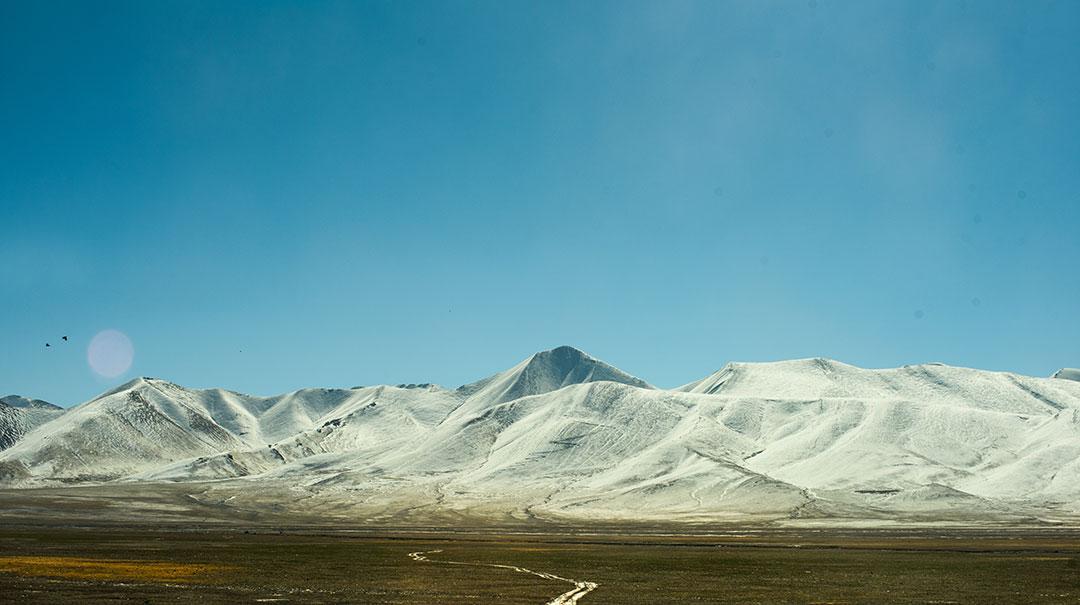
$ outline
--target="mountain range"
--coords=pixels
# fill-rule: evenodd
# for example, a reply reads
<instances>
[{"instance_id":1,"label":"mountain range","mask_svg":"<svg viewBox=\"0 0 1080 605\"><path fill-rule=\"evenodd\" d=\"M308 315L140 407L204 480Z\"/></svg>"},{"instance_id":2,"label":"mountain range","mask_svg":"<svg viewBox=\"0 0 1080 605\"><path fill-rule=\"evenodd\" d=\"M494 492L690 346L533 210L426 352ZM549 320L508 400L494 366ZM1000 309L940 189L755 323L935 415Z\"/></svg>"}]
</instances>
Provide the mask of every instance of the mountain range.
<instances>
[{"instance_id":1,"label":"mountain range","mask_svg":"<svg viewBox=\"0 0 1080 605\"><path fill-rule=\"evenodd\" d=\"M708 523L784 520L904 522L1062 522L1080 517L1080 372L1065 369L1049 379L932 364L871 370L821 358L765 363L731 363L705 378L675 389L661 389L573 348L561 347L533 355L510 369L453 390L430 384L301 390L272 397L257 397L220 389L192 390L160 379L138 378L69 410L12 396L0 400L0 485L12 490L56 486L186 486L187 496L201 504L238 512L277 510L334 520L395 523L468 518L494 521Z\"/></svg>"}]
</instances>

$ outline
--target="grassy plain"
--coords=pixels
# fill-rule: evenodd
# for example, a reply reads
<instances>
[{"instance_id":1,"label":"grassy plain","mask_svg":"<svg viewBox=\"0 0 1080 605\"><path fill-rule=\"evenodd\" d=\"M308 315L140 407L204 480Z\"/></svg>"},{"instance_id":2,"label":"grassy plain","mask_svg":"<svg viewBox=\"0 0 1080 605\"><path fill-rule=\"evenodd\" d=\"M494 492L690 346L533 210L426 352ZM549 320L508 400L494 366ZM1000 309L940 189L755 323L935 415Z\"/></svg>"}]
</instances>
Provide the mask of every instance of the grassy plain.
<instances>
[{"instance_id":1,"label":"grassy plain","mask_svg":"<svg viewBox=\"0 0 1080 605\"><path fill-rule=\"evenodd\" d=\"M573 585L491 565L510 565L600 584L581 604L702 603L1080 603L1080 532L1072 530L942 529L867 530L811 529L728 529L710 534L688 535L657 530L629 535L609 530L556 533L429 530L348 530L331 528L162 530L149 527L75 527L0 525L0 602L48 603L63 602L208 603L260 602L410 604L457 603L542 604L571 589ZM412 560L408 553L434 550L428 562Z\"/></svg>"}]
</instances>

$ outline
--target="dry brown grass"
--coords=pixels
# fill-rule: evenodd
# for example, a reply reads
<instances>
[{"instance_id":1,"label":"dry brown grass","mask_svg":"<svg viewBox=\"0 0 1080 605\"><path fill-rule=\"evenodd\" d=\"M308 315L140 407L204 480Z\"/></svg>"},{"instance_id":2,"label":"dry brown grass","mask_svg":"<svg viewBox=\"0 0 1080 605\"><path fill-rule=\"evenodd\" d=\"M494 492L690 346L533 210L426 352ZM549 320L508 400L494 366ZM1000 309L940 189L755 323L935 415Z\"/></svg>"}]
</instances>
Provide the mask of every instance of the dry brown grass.
<instances>
[{"instance_id":1,"label":"dry brown grass","mask_svg":"<svg viewBox=\"0 0 1080 605\"><path fill-rule=\"evenodd\" d=\"M0 556L0 572L8 572L30 577L51 577L71 579L108 581L133 581L159 583L188 583L196 581L210 573L224 570L225 566L217 565L131 560L96 559L59 556Z\"/></svg>"}]
</instances>

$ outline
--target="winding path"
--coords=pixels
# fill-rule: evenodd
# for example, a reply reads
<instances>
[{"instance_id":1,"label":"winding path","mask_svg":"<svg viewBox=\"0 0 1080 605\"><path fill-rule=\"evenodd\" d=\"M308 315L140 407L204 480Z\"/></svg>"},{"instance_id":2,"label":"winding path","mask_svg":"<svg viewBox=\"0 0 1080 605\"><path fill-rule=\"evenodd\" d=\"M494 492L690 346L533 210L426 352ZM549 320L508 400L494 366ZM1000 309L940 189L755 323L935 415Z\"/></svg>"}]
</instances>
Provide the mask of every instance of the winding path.
<instances>
[{"instance_id":1,"label":"winding path","mask_svg":"<svg viewBox=\"0 0 1080 605\"><path fill-rule=\"evenodd\" d=\"M441 550L420 551L409 553L409 557L416 561L454 565L485 567L508 569L522 573L530 574L544 579L565 582L574 585L574 589L559 595L545 605L575 605L590 592L598 587L598 583L567 578L544 572L540 572L512 565L476 563L442 560L434 560L427 558L428 554L444 552Z\"/></svg>"}]
</instances>

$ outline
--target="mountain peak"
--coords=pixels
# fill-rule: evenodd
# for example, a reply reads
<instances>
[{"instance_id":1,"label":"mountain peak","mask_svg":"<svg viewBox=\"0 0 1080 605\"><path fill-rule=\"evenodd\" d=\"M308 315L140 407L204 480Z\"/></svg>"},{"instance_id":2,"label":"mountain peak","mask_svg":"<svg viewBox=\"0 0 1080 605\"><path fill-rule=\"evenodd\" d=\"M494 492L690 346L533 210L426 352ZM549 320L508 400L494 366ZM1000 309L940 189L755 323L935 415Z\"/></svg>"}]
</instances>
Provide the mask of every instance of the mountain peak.
<instances>
[{"instance_id":1,"label":"mountain peak","mask_svg":"<svg viewBox=\"0 0 1080 605\"><path fill-rule=\"evenodd\" d=\"M597 362L597 360L581 350L571 346L563 345L552 349L535 353L529 359L529 364L536 363L541 364L556 365L564 367L570 367L584 363Z\"/></svg>"},{"instance_id":2,"label":"mountain peak","mask_svg":"<svg viewBox=\"0 0 1080 605\"><path fill-rule=\"evenodd\" d=\"M147 385L154 379L147 377L137 377L118 386L101 393L85 403L87 404L104 399L113 395L138 388Z\"/></svg>"},{"instance_id":3,"label":"mountain peak","mask_svg":"<svg viewBox=\"0 0 1080 605\"><path fill-rule=\"evenodd\" d=\"M485 402L497 404L528 396L549 392L574 384L602 381L610 381L648 389L654 388L643 380L628 374L571 346L562 346L536 353L509 370L472 384L461 387L459 391L473 398L482 398Z\"/></svg>"}]
</instances>

